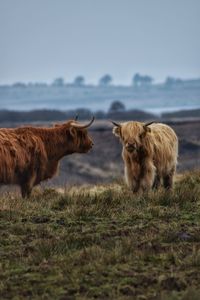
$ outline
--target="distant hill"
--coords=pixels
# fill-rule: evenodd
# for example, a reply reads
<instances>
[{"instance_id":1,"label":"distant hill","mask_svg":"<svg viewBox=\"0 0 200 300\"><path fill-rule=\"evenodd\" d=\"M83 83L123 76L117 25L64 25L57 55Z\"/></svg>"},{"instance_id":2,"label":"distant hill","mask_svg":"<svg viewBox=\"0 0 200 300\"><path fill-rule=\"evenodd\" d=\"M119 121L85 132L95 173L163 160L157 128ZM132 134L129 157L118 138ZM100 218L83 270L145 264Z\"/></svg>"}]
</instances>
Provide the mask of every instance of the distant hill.
<instances>
[{"instance_id":1,"label":"distant hill","mask_svg":"<svg viewBox=\"0 0 200 300\"><path fill-rule=\"evenodd\" d=\"M190 118L200 118L200 109L195 109L191 110L182 110L174 112L167 113L163 113L162 116L162 117L167 119L170 118L187 118L185 117Z\"/></svg>"},{"instance_id":2,"label":"distant hill","mask_svg":"<svg viewBox=\"0 0 200 300\"><path fill-rule=\"evenodd\" d=\"M144 121L149 120L158 121L171 121L175 120L184 121L194 119L200 119L200 109L192 110L184 110L167 113L163 113L160 117L157 115L145 111L134 109L118 111L110 111L106 112L102 111L98 111L94 112L88 109L77 109L64 111L47 109L38 109L40 110L22 111L0 110L0 123L19 123L45 122L64 121L74 119L77 115L79 120L86 120L90 119L93 114L96 120L116 120L122 121L131 120Z\"/></svg>"},{"instance_id":3,"label":"distant hill","mask_svg":"<svg viewBox=\"0 0 200 300\"><path fill-rule=\"evenodd\" d=\"M97 119L121 120L135 120L142 121L152 119L154 120L157 119L157 116L143 111L137 110L132 110L103 113L105 112L92 112L86 109L79 109L66 111L52 110L42 109L44 110L22 111L18 111L0 110L0 123L10 122L13 123L23 123L40 122L63 121L74 119L76 115L81 120L86 120L90 119L93 114L96 120Z\"/></svg>"}]
</instances>

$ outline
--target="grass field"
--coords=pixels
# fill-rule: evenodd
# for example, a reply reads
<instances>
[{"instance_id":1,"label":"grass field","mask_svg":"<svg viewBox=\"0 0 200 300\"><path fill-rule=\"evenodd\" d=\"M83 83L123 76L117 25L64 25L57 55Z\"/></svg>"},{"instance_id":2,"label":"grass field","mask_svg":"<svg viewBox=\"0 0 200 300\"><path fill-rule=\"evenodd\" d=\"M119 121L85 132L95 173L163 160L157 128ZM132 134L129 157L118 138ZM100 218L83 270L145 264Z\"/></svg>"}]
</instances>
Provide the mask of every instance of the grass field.
<instances>
[{"instance_id":1,"label":"grass field","mask_svg":"<svg viewBox=\"0 0 200 300\"><path fill-rule=\"evenodd\" d=\"M185 175L177 182L173 192L166 192L162 190L144 195L135 196L119 183L103 186L72 188L62 194L50 189L41 192L36 190L31 199L23 200L8 194L0 197L0 229L1 233L0 266L0 299L7 299L135 299L167 299L200 300L200 172L193 172Z\"/></svg>"}]
</instances>

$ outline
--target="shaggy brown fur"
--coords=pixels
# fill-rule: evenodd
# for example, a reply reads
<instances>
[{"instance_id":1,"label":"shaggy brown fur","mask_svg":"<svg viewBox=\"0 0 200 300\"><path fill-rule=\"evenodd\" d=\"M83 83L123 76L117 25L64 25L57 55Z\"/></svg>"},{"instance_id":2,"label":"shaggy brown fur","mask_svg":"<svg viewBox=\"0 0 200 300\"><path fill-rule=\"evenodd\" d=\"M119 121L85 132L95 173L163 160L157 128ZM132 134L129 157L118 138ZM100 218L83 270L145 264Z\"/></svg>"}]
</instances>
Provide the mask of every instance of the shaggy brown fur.
<instances>
[{"instance_id":1,"label":"shaggy brown fur","mask_svg":"<svg viewBox=\"0 0 200 300\"><path fill-rule=\"evenodd\" d=\"M125 166L125 179L128 186L135 192L147 190L160 187L159 186L162 179L165 188L171 188L173 184L173 177L176 170L178 151L178 140L176 135L172 128L164 124L158 123L147 126L143 123L139 122L127 122L114 127L112 132L118 137L119 137L123 145L122 155Z\"/></svg>"},{"instance_id":2,"label":"shaggy brown fur","mask_svg":"<svg viewBox=\"0 0 200 300\"><path fill-rule=\"evenodd\" d=\"M50 128L25 127L13 129L0 129L0 184L15 184L19 185L21 189L22 197L28 197L31 193L33 187L42 181L51 178L56 174L60 160L63 156L74 153L85 153L89 151L93 144L88 134L86 129L73 128L72 123L76 123L73 121L69 121L56 127Z\"/></svg>"}]
</instances>

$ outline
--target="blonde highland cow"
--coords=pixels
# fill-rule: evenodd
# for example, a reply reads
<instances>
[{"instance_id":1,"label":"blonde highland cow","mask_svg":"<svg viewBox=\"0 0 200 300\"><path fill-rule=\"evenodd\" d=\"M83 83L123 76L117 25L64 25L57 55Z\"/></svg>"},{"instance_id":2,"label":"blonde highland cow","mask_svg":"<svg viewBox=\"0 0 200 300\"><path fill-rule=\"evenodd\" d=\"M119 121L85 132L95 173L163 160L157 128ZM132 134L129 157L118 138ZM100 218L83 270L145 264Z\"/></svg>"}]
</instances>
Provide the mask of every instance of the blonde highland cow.
<instances>
[{"instance_id":1,"label":"blonde highland cow","mask_svg":"<svg viewBox=\"0 0 200 300\"><path fill-rule=\"evenodd\" d=\"M151 122L152 123L131 122L120 123L112 122L115 126L113 130L114 135L120 138L123 146L122 156L124 161L125 169L125 178L127 185L131 188L133 192L147 191L153 188L158 188L162 180L165 189L171 189L173 185L173 178L176 170L178 151L178 140L174 130L170 127L164 124Z\"/></svg>"}]
</instances>

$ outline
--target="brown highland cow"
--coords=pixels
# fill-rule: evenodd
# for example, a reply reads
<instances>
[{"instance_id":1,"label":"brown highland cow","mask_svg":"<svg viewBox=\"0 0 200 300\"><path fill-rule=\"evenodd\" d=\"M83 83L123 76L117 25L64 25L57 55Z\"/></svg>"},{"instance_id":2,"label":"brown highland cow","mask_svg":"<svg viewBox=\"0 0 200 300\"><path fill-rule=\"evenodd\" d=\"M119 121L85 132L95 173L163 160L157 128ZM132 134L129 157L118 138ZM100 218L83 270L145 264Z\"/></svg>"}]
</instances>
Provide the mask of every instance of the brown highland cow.
<instances>
[{"instance_id":1,"label":"brown highland cow","mask_svg":"<svg viewBox=\"0 0 200 300\"><path fill-rule=\"evenodd\" d=\"M87 128L94 122L94 117L88 124L82 125L73 120L67 122L51 128L31 127L25 127L10 129L4 128L0 129L0 184L15 184L19 185L21 189L22 197L29 197L33 187L42 181L53 177L57 171L60 159L65 156L74 153L86 153L92 148L93 143L87 132Z\"/></svg>"},{"instance_id":2,"label":"brown highland cow","mask_svg":"<svg viewBox=\"0 0 200 300\"><path fill-rule=\"evenodd\" d=\"M128 186L135 192L149 190L152 188L158 188L162 180L165 188L172 188L173 184L173 178L176 170L178 151L178 140L176 135L172 128L164 124L151 122L152 123L131 122L127 122L119 124L114 122L112 122L115 126L113 129L113 134L120 138L123 145L122 155L125 166L125 179Z\"/></svg>"}]
</instances>

